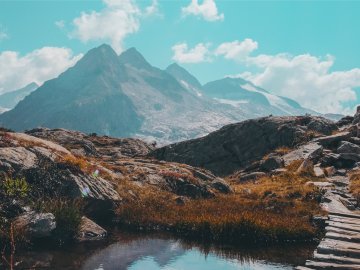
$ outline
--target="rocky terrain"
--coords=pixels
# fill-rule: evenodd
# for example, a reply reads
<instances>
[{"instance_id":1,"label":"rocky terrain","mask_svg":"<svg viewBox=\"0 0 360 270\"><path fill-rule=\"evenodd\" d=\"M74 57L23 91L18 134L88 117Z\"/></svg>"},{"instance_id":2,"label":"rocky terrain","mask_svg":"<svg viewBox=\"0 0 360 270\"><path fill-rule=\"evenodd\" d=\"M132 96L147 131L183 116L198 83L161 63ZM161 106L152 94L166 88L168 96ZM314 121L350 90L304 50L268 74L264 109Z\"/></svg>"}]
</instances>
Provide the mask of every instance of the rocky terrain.
<instances>
[{"instance_id":1,"label":"rocky terrain","mask_svg":"<svg viewBox=\"0 0 360 270\"><path fill-rule=\"evenodd\" d=\"M269 154L278 148L283 147L294 148L307 142L319 135L329 135L333 132L338 130L337 126L331 121L320 117L306 116L301 116L297 117L267 117L247 120L239 123L228 125L215 132L201 138L182 142L162 147L152 152L151 155L158 159L179 162L199 167L203 167L219 175L227 175L244 168L254 162L261 159L264 155Z\"/></svg>"},{"instance_id":2,"label":"rocky terrain","mask_svg":"<svg viewBox=\"0 0 360 270\"><path fill-rule=\"evenodd\" d=\"M116 206L136 199L139 191L153 189L166 191L173 195L173 199L181 202L187 198L210 198L216 196L216 193L228 193L232 190L225 181L204 170L185 165L160 161L150 160L144 156L155 148L137 139L118 139L93 135L59 129L54 130L46 129L37 129L22 133L17 133L1 130L0 154L1 204L0 208L3 226L10 220L18 229L25 230L33 238L50 236L52 231L56 230L56 218L52 212L37 212L35 206L39 200L47 204L59 199L68 200L83 199L84 214L96 220L103 220L112 215ZM80 229L77 237L79 241L100 238L107 234L103 229L84 216L81 221Z\"/></svg>"},{"instance_id":3,"label":"rocky terrain","mask_svg":"<svg viewBox=\"0 0 360 270\"><path fill-rule=\"evenodd\" d=\"M204 137L159 148L138 139L122 139L61 129L36 128L23 133L0 129L0 188L1 236L7 244L8 235L15 231L28 239L62 238L64 224L75 224L70 232L72 240L83 241L102 239L108 234L100 225L110 222L143 229L168 230L185 235L233 242L242 239L253 241L280 241L292 239L312 239L318 235L316 224L327 218L326 211L336 213L339 220L346 211L355 211L359 206L358 195L349 193L349 176L360 169L360 143L358 127L360 116L359 112L353 117L345 117L336 123L320 117L309 116L287 117L264 117L229 125Z\"/></svg>"}]
</instances>

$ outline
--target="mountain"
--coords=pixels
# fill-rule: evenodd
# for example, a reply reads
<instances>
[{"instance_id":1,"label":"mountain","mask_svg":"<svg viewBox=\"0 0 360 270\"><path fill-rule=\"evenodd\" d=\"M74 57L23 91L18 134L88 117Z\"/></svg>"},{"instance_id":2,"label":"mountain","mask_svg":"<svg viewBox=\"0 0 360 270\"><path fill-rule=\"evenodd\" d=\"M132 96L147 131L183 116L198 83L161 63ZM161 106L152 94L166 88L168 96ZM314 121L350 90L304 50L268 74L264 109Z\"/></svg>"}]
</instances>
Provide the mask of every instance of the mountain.
<instances>
[{"instance_id":1,"label":"mountain","mask_svg":"<svg viewBox=\"0 0 360 270\"><path fill-rule=\"evenodd\" d=\"M301 115L307 113L316 113L301 107L296 101L283 97L272 94L248 81L241 78L233 78L227 77L222 79L207 83L203 87L203 93L208 96L213 98L221 103L228 104L236 108L246 109L250 114L259 116L268 114L279 115Z\"/></svg>"},{"instance_id":2,"label":"mountain","mask_svg":"<svg viewBox=\"0 0 360 270\"><path fill-rule=\"evenodd\" d=\"M13 108L22 100L32 92L38 88L39 86L35 83L33 82L24 87L20 89L8 92L1 95L0 96L0 107L6 110L12 109Z\"/></svg>"},{"instance_id":3,"label":"mountain","mask_svg":"<svg viewBox=\"0 0 360 270\"><path fill-rule=\"evenodd\" d=\"M77 130L84 132L120 137L135 136L164 144L203 136L225 125L247 119L271 114L279 115L303 114L309 111L304 109L294 101L273 95L262 89L244 80L227 78L202 85L196 78L183 68L176 64L172 64L164 70L152 66L135 48L131 48L119 55L109 46L105 44L91 50L73 66L56 78L46 82L36 90L19 102L15 108L0 115L0 125L19 131L37 127L62 128Z\"/></svg>"},{"instance_id":4,"label":"mountain","mask_svg":"<svg viewBox=\"0 0 360 270\"><path fill-rule=\"evenodd\" d=\"M186 70L177 64L173 63L166 68L166 71L182 84L183 87L194 93L198 96L203 96L202 90L202 86L198 80L191 74Z\"/></svg>"},{"instance_id":5,"label":"mountain","mask_svg":"<svg viewBox=\"0 0 360 270\"><path fill-rule=\"evenodd\" d=\"M90 50L74 67L70 68L55 79L49 80L19 103L14 109L1 115L0 120L1 124L15 130L20 130L29 129L39 126L74 129L86 132L98 132L104 134L113 134L116 136L129 136L141 126L143 118L138 115L132 102L129 98L122 90L121 84L125 79L126 72L124 67L119 64L118 57L111 47L105 45L100 46L100 47Z\"/></svg>"},{"instance_id":6,"label":"mountain","mask_svg":"<svg viewBox=\"0 0 360 270\"><path fill-rule=\"evenodd\" d=\"M13 110L6 112L0 116L0 124L15 130L30 129L39 126L73 129L89 133L93 132L101 134L116 136L135 136L155 139L162 143L177 141L204 135L219 128L224 124L235 121L234 115L227 114L214 107L213 101L200 99L196 94L189 91L167 72L151 66L137 50L132 48L118 56L109 45L103 45L89 51L75 66L62 73L59 77L46 82L17 105Z\"/></svg>"}]
</instances>

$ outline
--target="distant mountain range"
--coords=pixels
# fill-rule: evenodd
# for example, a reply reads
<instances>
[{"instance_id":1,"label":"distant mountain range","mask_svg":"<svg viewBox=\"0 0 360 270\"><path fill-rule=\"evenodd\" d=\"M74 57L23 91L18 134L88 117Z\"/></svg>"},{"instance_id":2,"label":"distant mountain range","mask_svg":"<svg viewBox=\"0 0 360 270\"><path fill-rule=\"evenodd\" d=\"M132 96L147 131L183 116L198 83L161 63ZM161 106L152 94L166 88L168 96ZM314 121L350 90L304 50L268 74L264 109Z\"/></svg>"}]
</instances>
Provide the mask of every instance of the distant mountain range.
<instances>
[{"instance_id":1,"label":"distant mountain range","mask_svg":"<svg viewBox=\"0 0 360 270\"><path fill-rule=\"evenodd\" d=\"M39 87L36 83L33 82L24 87L20 89L8 92L0 95L0 114L1 112L1 108L5 111L12 109L22 100L28 95Z\"/></svg>"},{"instance_id":2,"label":"distant mountain range","mask_svg":"<svg viewBox=\"0 0 360 270\"><path fill-rule=\"evenodd\" d=\"M73 129L89 133L95 133L121 137L134 136L158 141L163 144L203 136L227 124L250 118L268 115L297 115L316 112L301 107L297 102L290 99L274 95L248 81L238 78L225 78L202 85L196 78L183 68L176 64L172 64L164 70L155 67L148 63L140 53L134 48L129 49L118 56L110 46L103 45L91 50L73 66L56 78L46 82L18 103L15 108L0 115L0 125L19 131L40 126L52 128L62 128Z\"/></svg>"}]
</instances>

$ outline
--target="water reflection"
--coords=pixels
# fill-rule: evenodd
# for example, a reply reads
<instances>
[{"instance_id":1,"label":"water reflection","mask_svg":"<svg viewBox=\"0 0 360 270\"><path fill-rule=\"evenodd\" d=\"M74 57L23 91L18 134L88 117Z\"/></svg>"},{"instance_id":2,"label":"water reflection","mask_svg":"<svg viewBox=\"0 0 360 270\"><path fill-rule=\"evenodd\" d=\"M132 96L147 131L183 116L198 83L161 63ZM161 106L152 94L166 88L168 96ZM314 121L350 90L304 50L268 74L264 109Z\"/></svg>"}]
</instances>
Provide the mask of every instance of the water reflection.
<instances>
[{"instance_id":1,"label":"water reflection","mask_svg":"<svg viewBox=\"0 0 360 270\"><path fill-rule=\"evenodd\" d=\"M18 257L19 263L17 269L62 269L71 270L75 269L92 270L191 270L216 270L220 269L224 270L273 269L293 269L293 265L301 264L312 255L313 246L301 246L293 245L274 247L253 247L249 246L240 248L208 245L176 239L163 235L143 235L120 232L114 235L109 243L88 243L60 250L48 250L44 248L34 251L25 253Z\"/></svg>"}]
</instances>

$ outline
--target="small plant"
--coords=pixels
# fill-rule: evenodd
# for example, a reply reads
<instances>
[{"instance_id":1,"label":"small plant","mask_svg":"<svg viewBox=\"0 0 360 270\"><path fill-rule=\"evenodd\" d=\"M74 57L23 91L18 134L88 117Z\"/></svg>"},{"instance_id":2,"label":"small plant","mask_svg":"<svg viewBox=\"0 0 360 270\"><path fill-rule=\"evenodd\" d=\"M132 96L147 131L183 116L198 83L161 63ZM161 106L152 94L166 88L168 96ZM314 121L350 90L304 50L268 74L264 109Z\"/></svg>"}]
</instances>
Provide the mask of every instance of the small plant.
<instances>
[{"instance_id":1,"label":"small plant","mask_svg":"<svg viewBox=\"0 0 360 270\"><path fill-rule=\"evenodd\" d=\"M54 200L46 202L45 209L50 212L54 214L57 226L53 233L54 237L58 240L61 245L65 242L68 242L73 240L77 232L78 232L81 221L82 213L82 204L80 200L70 200L61 199L57 200Z\"/></svg>"},{"instance_id":2,"label":"small plant","mask_svg":"<svg viewBox=\"0 0 360 270\"><path fill-rule=\"evenodd\" d=\"M6 195L14 197L18 197L23 198L27 196L29 192L30 188L28 184L25 179L26 178L15 178L17 179L6 178L3 184L4 191Z\"/></svg>"}]
</instances>

